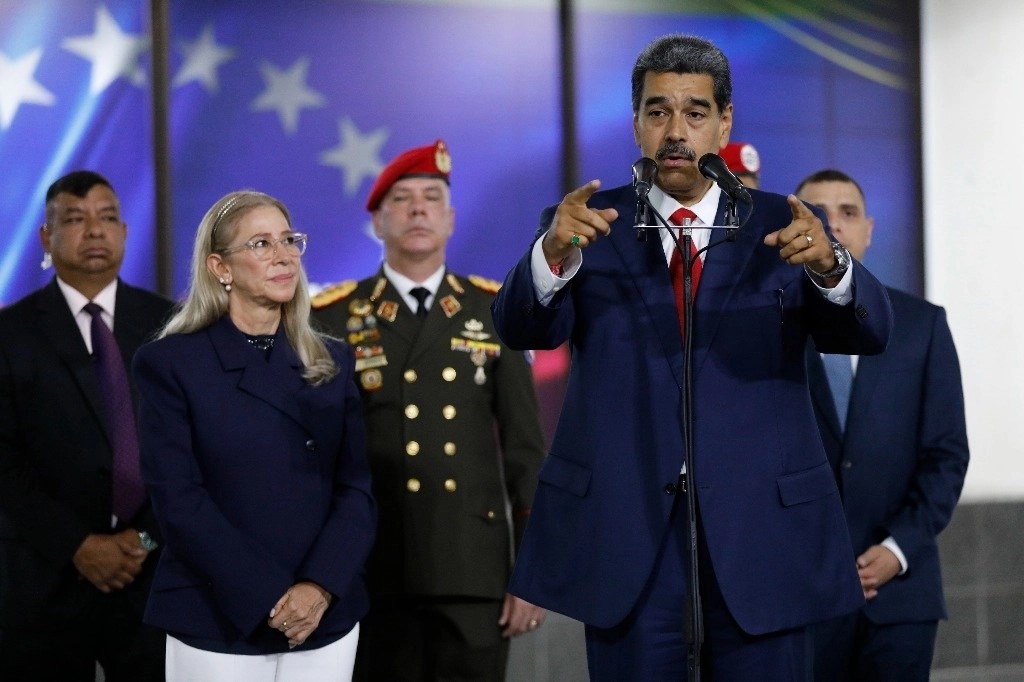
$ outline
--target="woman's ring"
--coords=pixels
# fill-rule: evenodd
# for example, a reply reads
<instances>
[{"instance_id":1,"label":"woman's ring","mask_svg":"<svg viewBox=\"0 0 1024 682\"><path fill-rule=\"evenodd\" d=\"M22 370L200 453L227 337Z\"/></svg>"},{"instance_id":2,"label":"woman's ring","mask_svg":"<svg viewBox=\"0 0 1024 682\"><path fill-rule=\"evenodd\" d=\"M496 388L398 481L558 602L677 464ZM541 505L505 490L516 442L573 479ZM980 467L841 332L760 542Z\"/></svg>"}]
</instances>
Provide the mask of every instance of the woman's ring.
<instances>
[{"instance_id":1,"label":"woman's ring","mask_svg":"<svg viewBox=\"0 0 1024 682\"><path fill-rule=\"evenodd\" d=\"M537 628L539 624L538 620L534 619L533 619L529 621L529 629L533 629Z\"/></svg>"},{"instance_id":2,"label":"woman's ring","mask_svg":"<svg viewBox=\"0 0 1024 682\"><path fill-rule=\"evenodd\" d=\"M813 242L812 236L808 234L803 235L806 237L808 245L811 245Z\"/></svg>"},{"instance_id":3,"label":"woman's ring","mask_svg":"<svg viewBox=\"0 0 1024 682\"><path fill-rule=\"evenodd\" d=\"M282 624L282 628L283 630L287 630L288 629L288 625L287 621L283 621Z\"/></svg>"},{"instance_id":4,"label":"woman's ring","mask_svg":"<svg viewBox=\"0 0 1024 682\"><path fill-rule=\"evenodd\" d=\"M570 244L574 247L578 247L580 243L580 235L574 232L570 240Z\"/></svg>"}]
</instances>

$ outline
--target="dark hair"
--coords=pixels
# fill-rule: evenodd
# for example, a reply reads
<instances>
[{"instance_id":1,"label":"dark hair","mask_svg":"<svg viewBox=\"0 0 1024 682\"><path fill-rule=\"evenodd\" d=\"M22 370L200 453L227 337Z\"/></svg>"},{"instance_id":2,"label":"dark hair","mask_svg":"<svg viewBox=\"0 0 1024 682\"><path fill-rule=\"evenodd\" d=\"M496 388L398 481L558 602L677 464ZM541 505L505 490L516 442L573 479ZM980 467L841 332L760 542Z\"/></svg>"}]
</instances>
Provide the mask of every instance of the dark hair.
<instances>
[{"instance_id":1,"label":"dark hair","mask_svg":"<svg viewBox=\"0 0 1024 682\"><path fill-rule=\"evenodd\" d=\"M638 56L632 72L632 103L634 114L639 111L645 76L648 71L663 73L671 72L682 74L706 74L712 77L714 98L720 112L731 103L732 91L731 74L727 58L721 50L709 41L695 36L680 34L674 34L661 37L650 43Z\"/></svg>"},{"instance_id":2,"label":"dark hair","mask_svg":"<svg viewBox=\"0 0 1024 682\"><path fill-rule=\"evenodd\" d=\"M865 195L861 187L854 179L844 172L834 169L823 169L809 175L800 182L795 190L795 194L799 194L806 185L827 182L843 182L853 184L860 194L862 199L866 203Z\"/></svg>"},{"instance_id":3,"label":"dark hair","mask_svg":"<svg viewBox=\"0 0 1024 682\"><path fill-rule=\"evenodd\" d=\"M85 170L77 170L63 176L50 185L46 193L45 201L48 203L61 193L69 193L78 197L85 197L92 188L97 185L103 185L113 190L111 183L103 176L93 171Z\"/></svg>"}]
</instances>

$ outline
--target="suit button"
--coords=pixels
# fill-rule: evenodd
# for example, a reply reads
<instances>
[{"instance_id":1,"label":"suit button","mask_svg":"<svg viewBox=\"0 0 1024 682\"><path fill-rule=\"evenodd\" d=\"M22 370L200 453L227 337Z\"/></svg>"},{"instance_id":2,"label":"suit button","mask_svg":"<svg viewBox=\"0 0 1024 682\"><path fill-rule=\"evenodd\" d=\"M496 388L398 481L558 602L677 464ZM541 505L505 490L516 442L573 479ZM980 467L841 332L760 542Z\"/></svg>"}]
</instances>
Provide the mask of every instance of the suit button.
<instances>
[{"instance_id":1,"label":"suit button","mask_svg":"<svg viewBox=\"0 0 1024 682\"><path fill-rule=\"evenodd\" d=\"M407 383L414 383L418 377L416 371L412 369L409 369L404 372L404 378Z\"/></svg>"},{"instance_id":2,"label":"suit button","mask_svg":"<svg viewBox=\"0 0 1024 682\"><path fill-rule=\"evenodd\" d=\"M842 464L842 468L847 469L848 469L852 468L853 464L850 460L843 460Z\"/></svg>"},{"instance_id":3,"label":"suit button","mask_svg":"<svg viewBox=\"0 0 1024 682\"><path fill-rule=\"evenodd\" d=\"M406 406L404 411L405 415L408 419L414 419L418 417L419 411L418 405L411 404Z\"/></svg>"},{"instance_id":4,"label":"suit button","mask_svg":"<svg viewBox=\"0 0 1024 682\"><path fill-rule=\"evenodd\" d=\"M451 405L447 405L443 407L442 412L443 417L447 420L451 420L455 418L456 414L456 408Z\"/></svg>"},{"instance_id":5,"label":"suit button","mask_svg":"<svg viewBox=\"0 0 1024 682\"><path fill-rule=\"evenodd\" d=\"M406 446L406 451L409 456L416 456L420 451L420 444L416 441L409 441Z\"/></svg>"},{"instance_id":6,"label":"suit button","mask_svg":"<svg viewBox=\"0 0 1024 682\"><path fill-rule=\"evenodd\" d=\"M457 482L453 479L447 479L444 483L444 487L446 491L451 492L455 492L457 488Z\"/></svg>"},{"instance_id":7,"label":"suit button","mask_svg":"<svg viewBox=\"0 0 1024 682\"><path fill-rule=\"evenodd\" d=\"M445 367L442 371L442 378L447 382L451 382L455 380L457 376L457 373L455 369L451 367Z\"/></svg>"},{"instance_id":8,"label":"suit button","mask_svg":"<svg viewBox=\"0 0 1024 682\"><path fill-rule=\"evenodd\" d=\"M496 514L493 510L489 510L486 515L489 520L493 520L495 519L497 515Z\"/></svg>"},{"instance_id":9,"label":"suit button","mask_svg":"<svg viewBox=\"0 0 1024 682\"><path fill-rule=\"evenodd\" d=\"M457 449L456 444L452 442L446 442L443 447L444 454L448 456L455 456Z\"/></svg>"},{"instance_id":10,"label":"suit button","mask_svg":"<svg viewBox=\"0 0 1024 682\"><path fill-rule=\"evenodd\" d=\"M412 478L407 481L407 490L414 493L419 491L421 486L420 481L414 478Z\"/></svg>"},{"instance_id":11,"label":"suit button","mask_svg":"<svg viewBox=\"0 0 1024 682\"><path fill-rule=\"evenodd\" d=\"M316 450L316 445L315 440L311 439L310 439L306 441L305 446L307 450L311 452Z\"/></svg>"},{"instance_id":12,"label":"suit button","mask_svg":"<svg viewBox=\"0 0 1024 682\"><path fill-rule=\"evenodd\" d=\"M676 484L672 483L667 483L664 488L664 492L669 495L673 495L677 492L677 488Z\"/></svg>"}]
</instances>

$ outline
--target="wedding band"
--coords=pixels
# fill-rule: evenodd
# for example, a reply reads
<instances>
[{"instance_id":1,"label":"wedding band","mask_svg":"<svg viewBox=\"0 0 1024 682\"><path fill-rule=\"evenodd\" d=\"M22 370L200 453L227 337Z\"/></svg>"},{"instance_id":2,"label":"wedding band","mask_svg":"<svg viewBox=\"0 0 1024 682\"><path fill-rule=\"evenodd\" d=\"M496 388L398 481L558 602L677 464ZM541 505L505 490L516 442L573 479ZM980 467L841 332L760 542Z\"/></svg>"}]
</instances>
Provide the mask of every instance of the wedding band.
<instances>
[{"instance_id":1,"label":"wedding band","mask_svg":"<svg viewBox=\"0 0 1024 682\"><path fill-rule=\"evenodd\" d=\"M580 235L574 232L571 238L570 243L572 247L578 247L580 242Z\"/></svg>"},{"instance_id":2,"label":"wedding band","mask_svg":"<svg viewBox=\"0 0 1024 682\"><path fill-rule=\"evenodd\" d=\"M288 625L287 621L283 621L282 624L282 630L286 630L288 629Z\"/></svg>"},{"instance_id":3,"label":"wedding band","mask_svg":"<svg viewBox=\"0 0 1024 682\"><path fill-rule=\"evenodd\" d=\"M810 245L814 242L813 241L812 236L808 234L803 236L807 237L806 238L809 246Z\"/></svg>"},{"instance_id":4,"label":"wedding band","mask_svg":"<svg viewBox=\"0 0 1024 682\"><path fill-rule=\"evenodd\" d=\"M537 620L536 619L532 619L531 621L530 619L529 625L530 629L535 629L539 624Z\"/></svg>"}]
</instances>

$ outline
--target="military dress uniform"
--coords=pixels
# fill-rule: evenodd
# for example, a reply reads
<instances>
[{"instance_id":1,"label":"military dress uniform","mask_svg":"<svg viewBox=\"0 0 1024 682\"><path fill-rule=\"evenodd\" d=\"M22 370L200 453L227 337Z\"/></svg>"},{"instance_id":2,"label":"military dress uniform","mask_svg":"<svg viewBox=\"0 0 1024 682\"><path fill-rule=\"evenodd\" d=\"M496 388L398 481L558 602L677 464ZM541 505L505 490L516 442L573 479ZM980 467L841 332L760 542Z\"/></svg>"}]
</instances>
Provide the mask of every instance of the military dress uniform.
<instances>
[{"instance_id":1,"label":"military dress uniform","mask_svg":"<svg viewBox=\"0 0 1024 682\"><path fill-rule=\"evenodd\" d=\"M432 604L449 603L463 649L502 646L507 658L507 642L501 638L497 622L510 574L514 545L518 544L533 498L544 447L530 368L524 355L505 346L496 335L489 308L499 283L473 276L465 279L447 271L425 318L411 310L381 270L375 277L332 286L313 299L313 317L326 332L347 340L356 350L356 378L364 401L369 453L379 511L377 543L368 564L368 580L374 605L364 627L364 637L373 637L374 613L390 600L410 598ZM495 680L504 678L504 659ZM370 679L385 679L372 669ZM403 654L393 650L391 659Z\"/></svg>"}]
</instances>

